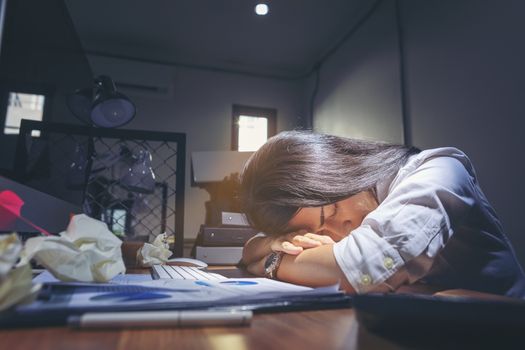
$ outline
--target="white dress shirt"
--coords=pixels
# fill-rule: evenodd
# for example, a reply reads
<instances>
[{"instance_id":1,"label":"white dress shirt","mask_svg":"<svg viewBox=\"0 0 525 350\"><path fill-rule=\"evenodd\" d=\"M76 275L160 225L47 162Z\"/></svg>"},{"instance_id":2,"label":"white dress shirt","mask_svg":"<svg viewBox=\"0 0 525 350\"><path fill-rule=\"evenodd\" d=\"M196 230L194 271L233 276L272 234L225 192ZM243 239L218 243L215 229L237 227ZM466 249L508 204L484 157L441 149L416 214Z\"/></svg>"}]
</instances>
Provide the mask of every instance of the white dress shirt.
<instances>
[{"instance_id":1,"label":"white dress shirt","mask_svg":"<svg viewBox=\"0 0 525 350\"><path fill-rule=\"evenodd\" d=\"M464 288L521 297L525 294L525 279L510 244L504 235L498 218L477 183L475 172L467 156L456 148L440 148L423 151L412 156L394 176L379 183L376 188L379 206L365 217L361 225L333 246L335 259L350 283L359 294L387 287L394 290L402 284L425 281L451 288Z\"/></svg>"}]
</instances>

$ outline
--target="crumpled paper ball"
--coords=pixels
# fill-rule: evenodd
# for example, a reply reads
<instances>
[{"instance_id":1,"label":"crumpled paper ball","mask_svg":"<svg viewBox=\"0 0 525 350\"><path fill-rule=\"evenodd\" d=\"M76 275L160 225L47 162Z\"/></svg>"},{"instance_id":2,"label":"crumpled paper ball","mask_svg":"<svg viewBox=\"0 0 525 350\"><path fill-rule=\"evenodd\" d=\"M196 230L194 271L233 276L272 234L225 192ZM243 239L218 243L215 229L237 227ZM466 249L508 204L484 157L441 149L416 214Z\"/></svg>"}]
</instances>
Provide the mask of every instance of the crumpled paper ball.
<instances>
[{"instance_id":1,"label":"crumpled paper ball","mask_svg":"<svg viewBox=\"0 0 525 350\"><path fill-rule=\"evenodd\" d=\"M152 243L145 243L137 253L137 261L141 266L150 267L156 264L163 264L167 262L172 253L169 249L168 239L169 235L167 233L163 233L158 235Z\"/></svg>"},{"instance_id":2,"label":"crumpled paper ball","mask_svg":"<svg viewBox=\"0 0 525 350\"><path fill-rule=\"evenodd\" d=\"M42 286L38 284L32 285L32 270L29 264L20 264L14 267L17 262L22 250L22 244L17 235L13 234L0 236L0 311L4 310L15 304L32 302Z\"/></svg>"},{"instance_id":3,"label":"crumpled paper ball","mask_svg":"<svg viewBox=\"0 0 525 350\"><path fill-rule=\"evenodd\" d=\"M33 258L57 278L62 281L95 282L106 282L121 273L125 273L125 267L122 257L121 247L122 241L112 233L104 222L89 217L83 214L72 216L66 231L60 233L60 237L52 236L31 238L27 240L24 249L23 258L28 261Z\"/></svg>"}]
</instances>

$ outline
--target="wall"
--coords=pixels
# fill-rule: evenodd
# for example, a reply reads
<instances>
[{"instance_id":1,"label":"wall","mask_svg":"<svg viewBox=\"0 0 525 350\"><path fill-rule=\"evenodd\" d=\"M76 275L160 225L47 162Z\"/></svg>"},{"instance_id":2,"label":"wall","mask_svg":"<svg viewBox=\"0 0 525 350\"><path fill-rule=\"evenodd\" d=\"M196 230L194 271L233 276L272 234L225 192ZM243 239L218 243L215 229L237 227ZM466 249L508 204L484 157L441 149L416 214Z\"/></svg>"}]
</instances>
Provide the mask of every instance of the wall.
<instances>
[{"instance_id":1,"label":"wall","mask_svg":"<svg viewBox=\"0 0 525 350\"><path fill-rule=\"evenodd\" d=\"M321 68L318 92L315 99L314 130L348 137L365 138L403 143L403 136L399 76L398 49L393 1L387 1L382 3L371 18L341 46L335 54L325 61Z\"/></svg>"},{"instance_id":2,"label":"wall","mask_svg":"<svg viewBox=\"0 0 525 350\"><path fill-rule=\"evenodd\" d=\"M464 150L474 162L482 187L497 211L521 261L525 263L525 238L522 227L525 191L523 184L525 139L523 138L525 107L525 47L523 39L525 2L518 0L463 0L399 0L403 32L406 102L409 136L414 145L424 148L443 146L455 146ZM402 141L400 126L402 121L399 58L396 53L395 1L384 1L376 12L322 67L319 91L315 106L314 125L318 130L360 137Z\"/></svg>"},{"instance_id":3,"label":"wall","mask_svg":"<svg viewBox=\"0 0 525 350\"><path fill-rule=\"evenodd\" d=\"M522 180L525 169L525 160L522 153L525 149L525 140L523 136L525 111L525 46L523 42L525 2L517 0L424 1L403 1L402 13L406 36L407 87L409 94L409 110L414 143L422 147L452 145L463 149L474 162L482 186L498 213L522 261L525 261L525 236L521 219L525 209L525 187Z\"/></svg>"},{"instance_id":4,"label":"wall","mask_svg":"<svg viewBox=\"0 0 525 350\"><path fill-rule=\"evenodd\" d=\"M122 90L137 104L137 117L124 128L159 131L182 132L187 134L187 150L185 216L185 238L194 238L200 225L204 223L205 216L204 203L210 198L205 190L190 186L190 154L194 151L230 150L232 109L233 104L273 108L277 109L278 131L293 128L303 123L304 108L302 102L302 88L301 81L291 81L253 77L242 75L149 64L90 56L90 61L95 74L109 74L117 81L121 80L136 84L161 87L158 92L140 91L136 89Z\"/></svg>"}]
</instances>

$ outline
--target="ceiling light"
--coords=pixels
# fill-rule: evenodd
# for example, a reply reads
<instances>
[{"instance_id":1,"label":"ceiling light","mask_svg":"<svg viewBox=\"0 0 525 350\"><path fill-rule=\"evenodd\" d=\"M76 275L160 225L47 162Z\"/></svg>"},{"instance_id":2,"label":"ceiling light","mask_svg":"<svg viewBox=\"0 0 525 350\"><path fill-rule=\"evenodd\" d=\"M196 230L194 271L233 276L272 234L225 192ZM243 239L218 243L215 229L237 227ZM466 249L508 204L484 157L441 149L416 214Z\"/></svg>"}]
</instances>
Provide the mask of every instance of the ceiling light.
<instances>
[{"instance_id":1,"label":"ceiling light","mask_svg":"<svg viewBox=\"0 0 525 350\"><path fill-rule=\"evenodd\" d=\"M257 15L262 16L266 15L269 11L269 8L267 4L260 3L255 6L255 11Z\"/></svg>"}]
</instances>

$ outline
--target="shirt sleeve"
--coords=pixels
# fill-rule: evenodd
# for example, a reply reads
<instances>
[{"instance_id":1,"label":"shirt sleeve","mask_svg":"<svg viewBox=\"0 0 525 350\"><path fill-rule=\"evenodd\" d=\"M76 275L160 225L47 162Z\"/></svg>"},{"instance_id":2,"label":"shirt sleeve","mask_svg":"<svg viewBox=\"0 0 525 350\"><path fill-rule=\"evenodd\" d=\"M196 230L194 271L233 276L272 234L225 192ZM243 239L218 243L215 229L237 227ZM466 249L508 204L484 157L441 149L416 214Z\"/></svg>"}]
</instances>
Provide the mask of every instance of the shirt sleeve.
<instances>
[{"instance_id":1,"label":"shirt sleeve","mask_svg":"<svg viewBox=\"0 0 525 350\"><path fill-rule=\"evenodd\" d=\"M366 216L361 225L342 240L334 245L334 253L336 260L349 282L358 293L365 293L377 288L386 281L396 281L393 288L397 288L404 280L394 277L398 271L403 270L405 275L410 262L434 259L454 232L454 228L466 215L475 202L475 178L460 161L452 157L435 157L427 160L413 169L403 168L394 180L384 201L373 211ZM432 265L428 263L412 270L412 279L419 279L426 274Z\"/></svg>"}]
</instances>

